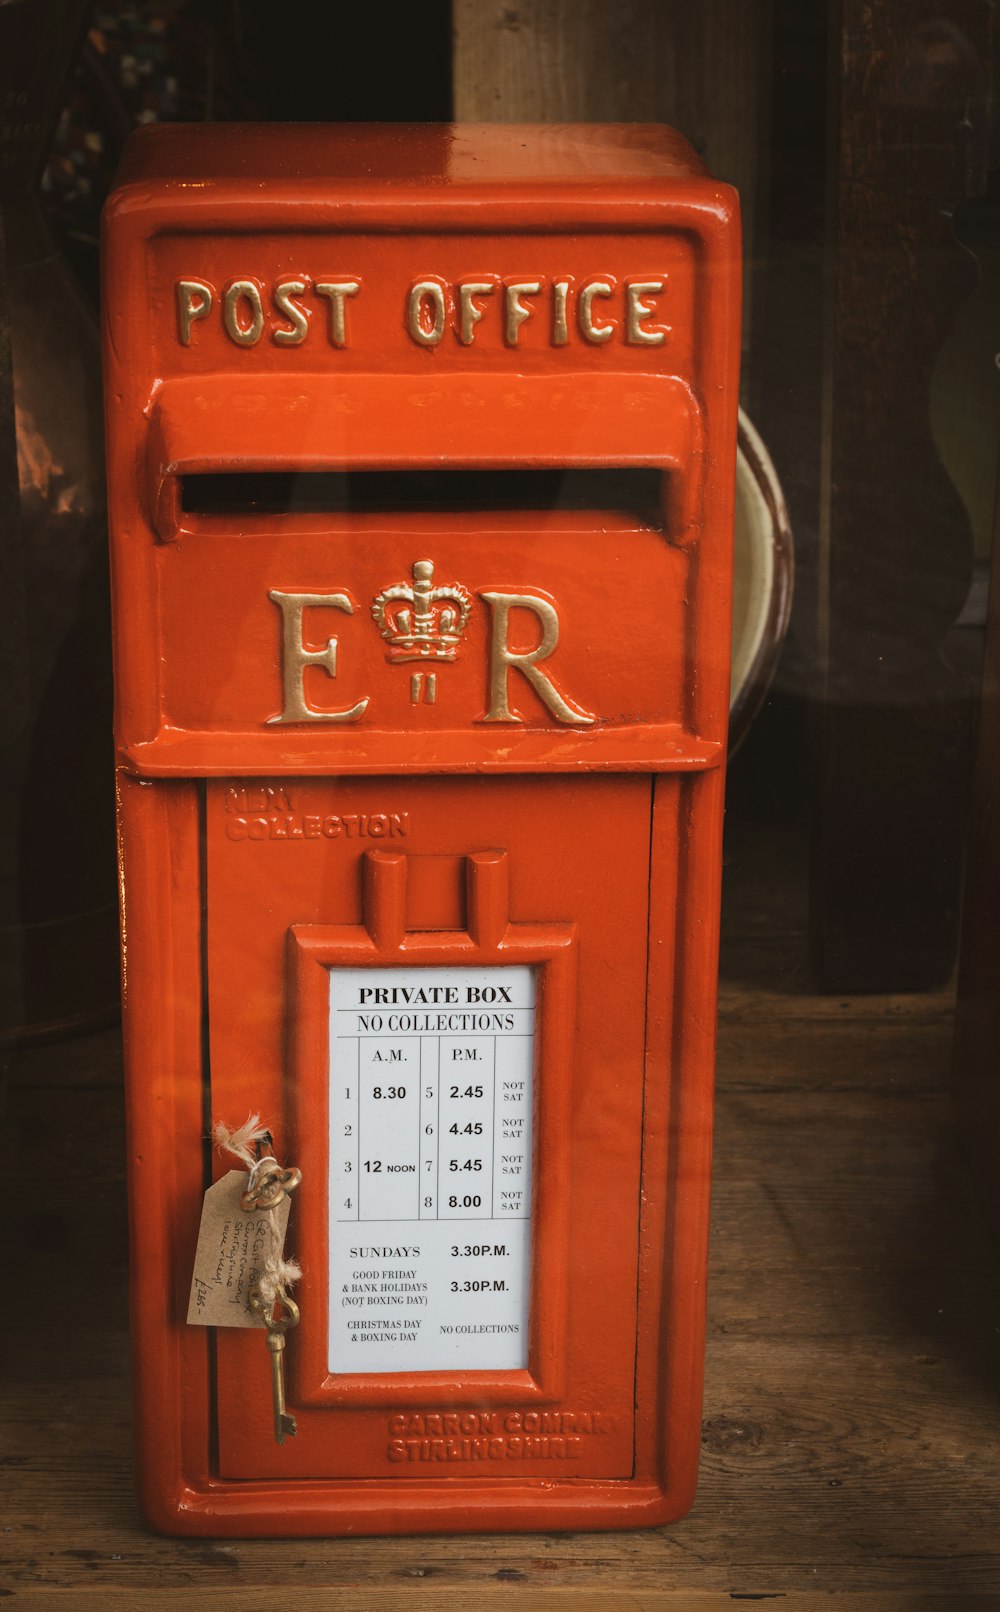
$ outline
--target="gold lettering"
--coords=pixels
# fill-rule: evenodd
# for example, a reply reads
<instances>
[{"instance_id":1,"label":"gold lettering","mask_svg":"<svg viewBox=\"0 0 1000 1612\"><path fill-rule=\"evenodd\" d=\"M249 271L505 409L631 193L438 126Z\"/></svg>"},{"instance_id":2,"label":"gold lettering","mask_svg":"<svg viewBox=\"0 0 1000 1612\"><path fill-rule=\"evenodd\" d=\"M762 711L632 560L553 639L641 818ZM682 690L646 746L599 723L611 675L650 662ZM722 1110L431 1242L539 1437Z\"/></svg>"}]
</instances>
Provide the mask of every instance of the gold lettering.
<instances>
[{"instance_id":1,"label":"gold lettering","mask_svg":"<svg viewBox=\"0 0 1000 1612\"><path fill-rule=\"evenodd\" d=\"M226 289L223 307L223 319L225 328L231 339L239 345L250 346L258 343L264 328L264 312L259 288L255 282L249 280L233 281ZM244 298L249 303L251 316L249 325L240 324L240 303Z\"/></svg>"},{"instance_id":2,"label":"gold lettering","mask_svg":"<svg viewBox=\"0 0 1000 1612\"><path fill-rule=\"evenodd\" d=\"M255 345L260 339L264 326L264 315L259 286L252 280L238 280L230 283L225 292L223 313L225 329L232 340L242 346ZM242 326L239 319L239 305L243 298L250 304L251 316L250 325Z\"/></svg>"},{"instance_id":3,"label":"gold lettering","mask_svg":"<svg viewBox=\"0 0 1000 1612\"><path fill-rule=\"evenodd\" d=\"M272 338L277 345L286 346L296 346L304 341L308 332L308 317L304 309L292 299L304 295L307 289L304 281L291 280L279 283L275 288L274 298L277 308L291 323L292 329L276 328Z\"/></svg>"},{"instance_id":4,"label":"gold lettering","mask_svg":"<svg viewBox=\"0 0 1000 1612\"><path fill-rule=\"evenodd\" d=\"M178 328L179 339L183 345L190 345L192 324L206 317L212 309L214 298L212 288L203 281L193 280L179 280L176 289Z\"/></svg>"},{"instance_id":5,"label":"gold lettering","mask_svg":"<svg viewBox=\"0 0 1000 1612\"><path fill-rule=\"evenodd\" d=\"M581 289L578 299L578 318L581 331L585 339L594 344L603 343L611 339L615 327L614 323L599 325L594 320L592 304L596 297L608 298L613 295L613 287L609 282L596 280L590 282Z\"/></svg>"},{"instance_id":6,"label":"gold lettering","mask_svg":"<svg viewBox=\"0 0 1000 1612\"><path fill-rule=\"evenodd\" d=\"M539 281L507 284L505 288L506 305L505 340L508 346L517 346L519 342L519 328L532 314L533 310L522 302L521 297L525 295L537 295L541 289Z\"/></svg>"},{"instance_id":7,"label":"gold lettering","mask_svg":"<svg viewBox=\"0 0 1000 1612\"><path fill-rule=\"evenodd\" d=\"M467 282L459 284L460 320L459 340L464 345L471 345L474 339L474 327L483 317L483 310L473 302L473 297L491 294L496 290L493 284L482 282Z\"/></svg>"},{"instance_id":8,"label":"gold lettering","mask_svg":"<svg viewBox=\"0 0 1000 1612\"><path fill-rule=\"evenodd\" d=\"M370 701L365 697L350 708L334 711L319 711L306 704L304 689L304 671L310 665L321 666L331 678L336 678L337 656L337 639L331 637L322 651L305 650L302 637L303 613L307 607L336 608L353 615L353 605L345 594L290 593L270 591L268 597L281 609L283 622L282 664L284 708L281 714L270 717L267 723L318 722L346 722L359 720Z\"/></svg>"},{"instance_id":9,"label":"gold lettering","mask_svg":"<svg viewBox=\"0 0 1000 1612\"><path fill-rule=\"evenodd\" d=\"M667 327L661 326L646 328L645 321L656 314L656 308L642 300L645 295L662 293L664 286L663 280L642 282L636 281L627 283L627 342L637 345L657 345L665 343Z\"/></svg>"},{"instance_id":10,"label":"gold lettering","mask_svg":"<svg viewBox=\"0 0 1000 1612\"><path fill-rule=\"evenodd\" d=\"M340 282L316 282L315 287L316 293L328 299L330 303L330 343L340 348L347 346L345 300L356 296L360 290L360 282L355 280Z\"/></svg>"},{"instance_id":11,"label":"gold lettering","mask_svg":"<svg viewBox=\"0 0 1000 1612\"><path fill-rule=\"evenodd\" d=\"M545 674L539 670L537 663L549 657L557 646L559 634L559 618L553 603L538 597L524 594L482 593L482 598L490 605L492 616L490 671L490 708L483 720L493 722L519 722L525 720L510 708L508 684L510 669L520 671L538 696L558 721L568 724L589 725L596 719L564 698ZM514 652L509 645L509 612L517 607L535 614L541 626L541 640L534 649L526 652Z\"/></svg>"},{"instance_id":12,"label":"gold lettering","mask_svg":"<svg viewBox=\"0 0 1000 1612\"><path fill-rule=\"evenodd\" d=\"M558 281L553 284L553 317L552 336L553 344L559 346L568 344L567 308L567 301L569 289L569 281Z\"/></svg>"},{"instance_id":13,"label":"gold lettering","mask_svg":"<svg viewBox=\"0 0 1000 1612\"><path fill-rule=\"evenodd\" d=\"M426 280L415 283L409 294L407 319L409 332L413 340L424 346L433 346L440 342L444 332L446 317L446 308L444 290L436 280ZM428 328L424 316L425 305L432 304L432 323Z\"/></svg>"}]
</instances>

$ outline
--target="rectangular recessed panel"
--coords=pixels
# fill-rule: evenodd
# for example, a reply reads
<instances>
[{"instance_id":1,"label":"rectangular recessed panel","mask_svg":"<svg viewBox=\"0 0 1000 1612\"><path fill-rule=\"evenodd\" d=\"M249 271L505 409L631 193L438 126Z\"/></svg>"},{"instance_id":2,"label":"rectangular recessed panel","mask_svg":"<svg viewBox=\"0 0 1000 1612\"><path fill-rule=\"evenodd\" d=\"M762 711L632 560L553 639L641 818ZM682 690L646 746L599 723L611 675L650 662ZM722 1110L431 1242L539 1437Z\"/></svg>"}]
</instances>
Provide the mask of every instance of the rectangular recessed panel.
<instances>
[{"instance_id":1,"label":"rectangular recessed panel","mask_svg":"<svg viewBox=\"0 0 1000 1612\"><path fill-rule=\"evenodd\" d=\"M530 1265L532 1071L534 1058L535 969L521 965L486 968L422 967L330 970L329 1370L341 1373L519 1369L527 1366Z\"/></svg>"}]
</instances>

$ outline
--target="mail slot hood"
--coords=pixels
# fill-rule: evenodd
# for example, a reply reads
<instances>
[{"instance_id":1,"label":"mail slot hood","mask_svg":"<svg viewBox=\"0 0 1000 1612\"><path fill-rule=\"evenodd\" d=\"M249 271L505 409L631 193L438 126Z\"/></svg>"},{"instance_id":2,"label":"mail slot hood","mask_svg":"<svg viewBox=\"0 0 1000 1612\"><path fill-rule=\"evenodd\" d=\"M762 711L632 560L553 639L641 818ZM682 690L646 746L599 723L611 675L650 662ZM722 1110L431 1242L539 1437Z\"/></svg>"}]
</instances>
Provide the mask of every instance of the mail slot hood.
<instances>
[{"instance_id":1,"label":"mail slot hood","mask_svg":"<svg viewBox=\"0 0 1000 1612\"><path fill-rule=\"evenodd\" d=\"M646 467L663 470L666 524L673 542L692 541L700 526L703 465L703 418L690 386L676 377L584 373L564 375L479 374L474 381L457 373L428 378L394 375L270 375L248 385L225 375L170 379L158 389L150 416L148 484L153 525L163 541L175 537L181 521L180 476L225 471L399 470L438 467L496 469L588 467Z\"/></svg>"}]
</instances>

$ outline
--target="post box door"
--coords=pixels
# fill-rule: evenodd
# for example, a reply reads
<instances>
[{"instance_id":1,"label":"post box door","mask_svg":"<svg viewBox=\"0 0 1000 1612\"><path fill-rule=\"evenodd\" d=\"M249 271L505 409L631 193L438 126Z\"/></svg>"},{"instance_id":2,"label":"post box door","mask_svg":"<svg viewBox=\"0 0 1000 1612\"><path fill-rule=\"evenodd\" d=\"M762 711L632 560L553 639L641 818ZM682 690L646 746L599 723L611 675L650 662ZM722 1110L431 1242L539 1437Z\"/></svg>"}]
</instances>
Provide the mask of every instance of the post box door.
<instances>
[{"instance_id":1,"label":"post box door","mask_svg":"<svg viewBox=\"0 0 1000 1612\"><path fill-rule=\"evenodd\" d=\"M288 1397L299 1431L280 1448L273 1443L268 1362L257 1331L217 1333L218 1466L222 1477L627 1477L633 1472L637 1270L652 780L638 775L595 778L214 780L206 785L208 1030L212 1115L239 1124L252 1109L269 1118L283 1158L302 1167L287 1246L303 1263L300 1325L288 1339Z\"/></svg>"}]
</instances>

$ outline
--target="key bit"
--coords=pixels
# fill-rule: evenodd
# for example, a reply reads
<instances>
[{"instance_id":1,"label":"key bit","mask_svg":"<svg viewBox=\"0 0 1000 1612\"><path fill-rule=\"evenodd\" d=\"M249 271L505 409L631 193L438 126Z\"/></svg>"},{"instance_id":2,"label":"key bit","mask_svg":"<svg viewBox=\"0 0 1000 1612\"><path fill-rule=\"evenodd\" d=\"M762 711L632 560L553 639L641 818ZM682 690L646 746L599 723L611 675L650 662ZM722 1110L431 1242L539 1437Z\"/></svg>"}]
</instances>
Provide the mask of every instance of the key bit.
<instances>
[{"instance_id":1,"label":"key bit","mask_svg":"<svg viewBox=\"0 0 1000 1612\"><path fill-rule=\"evenodd\" d=\"M275 1440L280 1446L287 1436L295 1436L297 1432L296 1419L286 1411L284 1368L285 1333L299 1322L299 1308L282 1288L273 1304L266 1303L258 1285L254 1284L249 1296L250 1308L261 1317L267 1330L266 1341L270 1357Z\"/></svg>"},{"instance_id":2,"label":"key bit","mask_svg":"<svg viewBox=\"0 0 1000 1612\"><path fill-rule=\"evenodd\" d=\"M268 1330L266 1342L270 1353L274 1418L274 1434L277 1444L282 1444L286 1436L295 1436L297 1432L296 1419L285 1410L284 1361L285 1337L282 1330Z\"/></svg>"}]
</instances>

